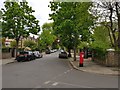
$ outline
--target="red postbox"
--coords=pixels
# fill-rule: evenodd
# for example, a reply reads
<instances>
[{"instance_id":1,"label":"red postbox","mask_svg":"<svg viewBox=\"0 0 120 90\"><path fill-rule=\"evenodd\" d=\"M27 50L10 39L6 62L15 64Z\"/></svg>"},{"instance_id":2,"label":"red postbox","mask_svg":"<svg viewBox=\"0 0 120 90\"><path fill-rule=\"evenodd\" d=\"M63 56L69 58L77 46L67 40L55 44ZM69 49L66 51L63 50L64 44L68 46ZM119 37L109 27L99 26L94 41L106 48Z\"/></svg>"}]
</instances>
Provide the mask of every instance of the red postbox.
<instances>
[{"instance_id":1,"label":"red postbox","mask_svg":"<svg viewBox=\"0 0 120 90\"><path fill-rule=\"evenodd\" d=\"M84 51L80 52L80 56L79 67L83 67L84 56L84 52L82 52Z\"/></svg>"}]
</instances>

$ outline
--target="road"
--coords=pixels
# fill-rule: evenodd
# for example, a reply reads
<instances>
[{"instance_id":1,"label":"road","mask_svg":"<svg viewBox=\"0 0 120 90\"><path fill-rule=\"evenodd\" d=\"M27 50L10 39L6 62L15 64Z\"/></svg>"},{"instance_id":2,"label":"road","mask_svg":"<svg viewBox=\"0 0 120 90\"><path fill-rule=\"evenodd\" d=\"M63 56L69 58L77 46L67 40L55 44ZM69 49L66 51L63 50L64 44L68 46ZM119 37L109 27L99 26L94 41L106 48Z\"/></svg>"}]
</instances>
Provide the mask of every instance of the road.
<instances>
[{"instance_id":1,"label":"road","mask_svg":"<svg viewBox=\"0 0 120 90\"><path fill-rule=\"evenodd\" d=\"M2 87L5 88L118 88L118 77L116 76L105 75L101 75L84 72L78 71L72 68L70 64L69 63L68 59L59 59L58 56L59 51L55 53L49 54L43 56L43 58L37 59L32 61L24 62L17 62L5 65L2 66Z\"/></svg>"}]
</instances>

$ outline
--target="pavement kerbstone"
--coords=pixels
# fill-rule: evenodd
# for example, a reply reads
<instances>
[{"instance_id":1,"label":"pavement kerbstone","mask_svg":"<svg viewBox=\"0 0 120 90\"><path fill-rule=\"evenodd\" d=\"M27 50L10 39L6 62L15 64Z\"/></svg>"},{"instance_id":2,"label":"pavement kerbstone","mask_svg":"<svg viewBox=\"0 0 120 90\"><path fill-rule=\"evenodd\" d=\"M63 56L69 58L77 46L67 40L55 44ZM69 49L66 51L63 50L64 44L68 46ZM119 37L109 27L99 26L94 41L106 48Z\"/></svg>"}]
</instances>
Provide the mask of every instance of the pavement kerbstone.
<instances>
[{"instance_id":1,"label":"pavement kerbstone","mask_svg":"<svg viewBox=\"0 0 120 90\"><path fill-rule=\"evenodd\" d=\"M70 58L69 61L73 68L77 70L79 70L83 72L86 72L99 74L106 75L120 75L119 71L116 71L119 69L111 67L107 67L99 65L88 59L85 59L84 62L83 67L79 67L79 59L78 59L75 61L73 61L73 58ZM115 71L115 69L116 69L116 70Z\"/></svg>"},{"instance_id":2,"label":"pavement kerbstone","mask_svg":"<svg viewBox=\"0 0 120 90\"><path fill-rule=\"evenodd\" d=\"M16 58L9 58L7 59L2 59L1 65L2 64L3 65L13 63L18 61L14 59ZM42 52L43 55L45 55L45 52Z\"/></svg>"},{"instance_id":3,"label":"pavement kerbstone","mask_svg":"<svg viewBox=\"0 0 120 90\"><path fill-rule=\"evenodd\" d=\"M15 58L10 58L6 59L2 59L2 65L8 64L16 62Z\"/></svg>"}]
</instances>

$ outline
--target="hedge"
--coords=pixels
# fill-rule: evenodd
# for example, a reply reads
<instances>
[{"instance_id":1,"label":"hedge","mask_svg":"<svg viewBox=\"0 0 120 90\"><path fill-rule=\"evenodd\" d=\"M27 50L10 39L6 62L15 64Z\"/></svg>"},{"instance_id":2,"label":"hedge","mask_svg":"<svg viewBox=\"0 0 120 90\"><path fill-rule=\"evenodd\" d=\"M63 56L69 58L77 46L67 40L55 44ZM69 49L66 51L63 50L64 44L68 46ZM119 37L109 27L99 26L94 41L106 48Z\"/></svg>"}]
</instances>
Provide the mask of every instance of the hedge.
<instances>
[{"instance_id":1,"label":"hedge","mask_svg":"<svg viewBox=\"0 0 120 90\"><path fill-rule=\"evenodd\" d=\"M5 53L6 52L10 52L10 49L12 48L5 47L3 49L2 47L2 52Z\"/></svg>"}]
</instances>

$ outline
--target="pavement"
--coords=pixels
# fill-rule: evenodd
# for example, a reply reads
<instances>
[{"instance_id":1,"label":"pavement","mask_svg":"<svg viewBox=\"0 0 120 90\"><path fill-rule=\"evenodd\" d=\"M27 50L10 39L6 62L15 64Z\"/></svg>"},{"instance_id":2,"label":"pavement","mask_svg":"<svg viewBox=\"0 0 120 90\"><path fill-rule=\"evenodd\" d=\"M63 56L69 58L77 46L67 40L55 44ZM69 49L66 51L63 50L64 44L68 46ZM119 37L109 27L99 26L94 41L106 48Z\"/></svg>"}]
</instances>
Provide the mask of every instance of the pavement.
<instances>
[{"instance_id":1,"label":"pavement","mask_svg":"<svg viewBox=\"0 0 120 90\"><path fill-rule=\"evenodd\" d=\"M15 58L10 58L6 59L2 59L2 62L0 64L4 65L7 64L16 62Z\"/></svg>"},{"instance_id":2,"label":"pavement","mask_svg":"<svg viewBox=\"0 0 120 90\"><path fill-rule=\"evenodd\" d=\"M77 56L77 60L75 61L74 62L73 58L71 58L69 59L70 63L74 69L79 70L85 72L93 73L105 75L120 75L119 70L120 72L120 69L117 67L108 67L98 64L93 61L92 60L91 58L85 59L84 58L83 67L79 67L79 56Z\"/></svg>"},{"instance_id":3,"label":"pavement","mask_svg":"<svg viewBox=\"0 0 120 90\"><path fill-rule=\"evenodd\" d=\"M0 65L3 65L12 63L17 62L15 59L16 58L9 58L7 59L1 59L0 61ZM45 52L41 53L44 55L45 55Z\"/></svg>"}]
</instances>

